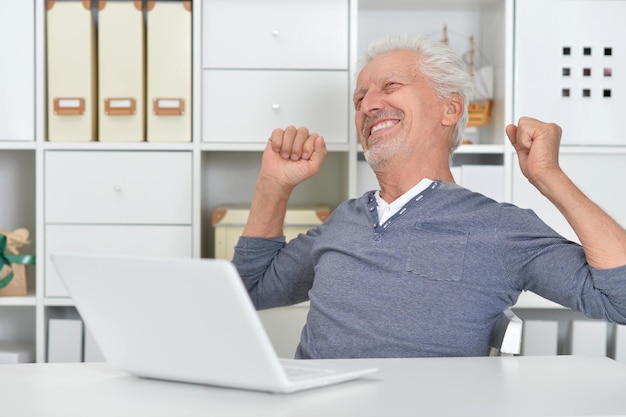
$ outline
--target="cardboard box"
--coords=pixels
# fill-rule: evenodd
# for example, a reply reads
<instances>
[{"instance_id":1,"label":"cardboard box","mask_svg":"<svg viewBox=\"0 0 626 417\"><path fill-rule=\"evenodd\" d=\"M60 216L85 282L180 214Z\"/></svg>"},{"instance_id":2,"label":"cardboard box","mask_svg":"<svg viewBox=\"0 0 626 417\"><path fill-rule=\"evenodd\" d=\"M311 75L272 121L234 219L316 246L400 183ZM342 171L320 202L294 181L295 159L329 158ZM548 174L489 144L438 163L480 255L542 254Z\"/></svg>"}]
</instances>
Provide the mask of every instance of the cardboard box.
<instances>
[{"instance_id":1,"label":"cardboard box","mask_svg":"<svg viewBox=\"0 0 626 417\"><path fill-rule=\"evenodd\" d=\"M240 207L220 207L212 211L212 223L215 228L215 258L227 259L231 260L234 253L234 249L239 237L242 233L248 217L249 209ZM304 233L322 223L327 219L331 211L328 207L322 206L311 206L313 207L289 208L285 216L284 230L284 234L287 240L294 238L300 233Z\"/></svg>"}]
</instances>

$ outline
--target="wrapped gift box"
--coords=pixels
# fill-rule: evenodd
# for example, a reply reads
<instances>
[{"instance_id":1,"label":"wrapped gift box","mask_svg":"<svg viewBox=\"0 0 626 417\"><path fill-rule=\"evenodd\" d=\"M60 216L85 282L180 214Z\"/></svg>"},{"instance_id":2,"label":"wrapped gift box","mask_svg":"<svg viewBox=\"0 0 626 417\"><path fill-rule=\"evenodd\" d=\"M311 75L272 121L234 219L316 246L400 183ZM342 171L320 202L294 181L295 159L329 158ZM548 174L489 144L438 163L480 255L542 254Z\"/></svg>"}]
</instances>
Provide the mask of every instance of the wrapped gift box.
<instances>
[{"instance_id":1,"label":"wrapped gift box","mask_svg":"<svg viewBox=\"0 0 626 417\"><path fill-rule=\"evenodd\" d=\"M0 296L26 296L28 291L27 284L27 265L34 265L35 261L35 256L19 254L18 250L21 245L30 243L28 240L28 231L25 229L19 229L13 232L0 231ZM6 251L11 253L4 253Z\"/></svg>"}]
</instances>

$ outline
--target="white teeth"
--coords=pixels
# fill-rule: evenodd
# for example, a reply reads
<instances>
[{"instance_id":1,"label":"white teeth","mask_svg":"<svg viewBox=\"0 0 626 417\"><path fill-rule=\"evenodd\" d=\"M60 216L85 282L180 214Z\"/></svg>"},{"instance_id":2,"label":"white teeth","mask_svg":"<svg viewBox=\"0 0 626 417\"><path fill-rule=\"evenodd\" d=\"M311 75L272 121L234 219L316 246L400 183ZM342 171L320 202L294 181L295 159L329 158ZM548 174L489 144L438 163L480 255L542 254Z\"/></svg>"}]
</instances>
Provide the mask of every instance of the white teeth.
<instances>
[{"instance_id":1,"label":"white teeth","mask_svg":"<svg viewBox=\"0 0 626 417\"><path fill-rule=\"evenodd\" d=\"M373 134L378 131L385 128L391 127L395 125L395 122L393 121L386 121L376 125L371 129L370 134Z\"/></svg>"}]
</instances>

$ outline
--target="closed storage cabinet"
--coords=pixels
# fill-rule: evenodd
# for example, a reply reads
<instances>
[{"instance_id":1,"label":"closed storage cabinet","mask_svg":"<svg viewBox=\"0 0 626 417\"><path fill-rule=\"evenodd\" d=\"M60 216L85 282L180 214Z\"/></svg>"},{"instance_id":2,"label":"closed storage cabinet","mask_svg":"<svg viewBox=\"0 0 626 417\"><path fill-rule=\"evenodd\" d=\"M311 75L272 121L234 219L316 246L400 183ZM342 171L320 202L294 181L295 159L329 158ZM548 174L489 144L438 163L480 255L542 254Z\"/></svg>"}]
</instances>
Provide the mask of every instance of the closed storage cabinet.
<instances>
[{"instance_id":1,"label":"closed storage cabinet","mask_svg":"<svg viewBox=\"0 0 626 417\"><path fill-rule=\"evenodd\" d=\"M626 27L623 23L626 12L626 2L609 0L526 0L515 2L515 72L516 88L514 96L515 119L528 115L539 119L558 123L563 129L562 143L566 145L626 145L622 120L626 103L626 54L623 47L626 36ZM554 25L558 21L558 30Z\"/></svg>"},{"instance_id":2,"label":"closed storage cabinet","mask_svg":"<svg viewBox=\"0 0 626 417\"><path fill-rule=\"evenodd\" d=\"M70 252L146 256L181 257L192 257L192 236L191 225L81 225L63 224L63 225L46 225L46 253L45 260L46 278L45 293L46 297L64 297L68 295L65 288L51 262L49 254L57 252Z\"/></svg>"},{"instance_id":3,"label":"closed storage cabinet","mask_svg":"<svg viewBox=\"0 0 626 417\"><path fill-rule=\"evenodd\" d=\"M266 69L271 68L348 70L348 47L349 9L347 0L235 0L205 0L203 4L203 60L205 68L249 68Z\"/></svg>"},{"instance_id":4,"label":"closed storage cabinet","mask_svg":"<svg viewBox=\"0 0 626 417\"><path fill-rule=\"evenodd\" d=\"M34 1L2 1L0 5L0 50L3 56L0 66L0 141L34 141L34 106L35 54Z\"/></svg>"},{"instance_id":5,"label":"closed storage cabinet","mask_svg":"<svg viewBox=\"0 0 626 417\"><path fill-rule=\"evenodd\" d=\"M192 157L190 151L64 151L47 150L45 154L45 297L66 297L67 293L49 259L50 254L56 252L76 252L132 255L193 257L192 241Z\"/></svg>"},{"instance_id":6,"label":"closed storage cabinet","mask_svg":"<svg viewBox=\"0 0 626 417\"><path fill-rule=\"evenodd\" d=\"M192 212L192 156L190 151L155 151L148 152L119 151L47 151L45 155L46 173L45 203L46 207L46 223L146 224L144 223L190 224Z\"/></svg>"},{"instance_id":7,"label":"closed storage cabinet","mask_svg":"<svg viewBox=\"0 0 626 417\"><path fill-rule=\"evenodd\" d=\"M349 106L347 93L349 84L347 72L327 71L253 71L206 70L204 81L204 136L206 140L225 142L265 142L274 128L290 126L304 126L323 135L328 143L338 143L345 142L348 135ZM247 122L242 123L243 114Z\"/></svg>"},{"instance_id":8,"label":"closed storage cabinet","mask_svg":"<svg viewBox=\"0 0 626 417\"><path fill-rule=\"evenodd\" d=\"M203 50L202 141L224 144L264 144L274 128L283 128L290 125L303 126L321 134L331 144L348 144L350 119L349 26L349 0L322 0L313 2L302 0L270 0L261 2L249 0L204 0L203 5ZM323 30L316 30L315 25L322 22Z\"/></svg>"}]
</instances>

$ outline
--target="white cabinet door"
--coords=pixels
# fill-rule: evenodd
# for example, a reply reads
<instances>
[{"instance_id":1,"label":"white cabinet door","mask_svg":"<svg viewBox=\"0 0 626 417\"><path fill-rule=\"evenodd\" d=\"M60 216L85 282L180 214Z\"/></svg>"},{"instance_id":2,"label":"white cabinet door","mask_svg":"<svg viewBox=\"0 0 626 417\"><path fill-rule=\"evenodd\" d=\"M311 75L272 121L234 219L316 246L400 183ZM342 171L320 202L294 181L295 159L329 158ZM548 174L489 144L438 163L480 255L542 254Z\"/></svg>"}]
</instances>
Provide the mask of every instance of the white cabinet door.
<instances>
[{"instance_id":1,"label":"white cabinet door","mask_svg":"<svg viewBox=\"0 0 626 417\"><path fill-rule=\"evenodd\" d=\"M265 143L275 128L283 128L289 125L304 126L323 135L328 143L348 143L349 122L349 76L347 71L252 71L205 70L203 76L203 141L234 143Z\"/></svg>"},{"instance_id":2,"label":"white cabinet door","mask_svg":"<svg viewBox=\"0 0 626 417\"><path fill-rule=\"evenodd\" d=\"M203 5L203 67L208 68L339 69L348 70L348 51L349 5L347 0L237 0L204 0Z\"/></svg>"},{"instance_id":3,"label":"white cabinet door","mask_svg":"<svg viewBox=\"0 0 626 417\"><path fill-rule=\"evenodd\" d=\"M626 56L624 52L626 1L598 0L524 0L515 2L515 67L514 120L524 115L560 124L563 129L563 144L605 145L626 144L626 138L623 133L623 119L626 106Z\"/></svg>"},{"instance_id":4,"label":"white cabinet door","mask_svg":"<svg viewBox=\"0 0 626 417\"><path fill-rule=\"evenodd\" d=\"M0 69L0 141L34 141L35 105L34 107L35 91L35 45L34 41L35 31L34 24L35 14L33 1L1 1L0 6L0 50L2 54Z\"/></svg>"},{"instance_id":5,"label":"white cabinet door","mask_svg":"<svg viewBox=\"0 0 626 417\"><path fill-rule=\"evenodd\" d=\"M621 178L626 178L626 154L599 153L595 154L571 154L561 152L560 163L564 170L583 192L618 221L622 226L626 226L626 195L622 191ZM550 226L570 240L578 241L577 237L567 222L556 208L529 183L520 171L517 158L515 157L512 165L513 175L513 203L524 208L531 208Z\"/></svg>"},{"instance_id":6,"label":"white cabinet door","mask_svg":"<svg viewBox=\"0 0 626 417\"><path fill-rule=\"evenodd\" d=\"M140 226L125 225L121 226L111 225L47 225L46 229L45 264L46 275L45 292L46 297L64 297L68 295L64 286L50 260L50 254L57 252L72 252L121 255L177 257L192 257L192 237L191 226L160 226L156 225Z\"/></svg>"},{"instance_id":7,"label":"white cabinet door","mask_svg":"<svg viewBox=\"0 0 626 417\"><path fill-rule=\"evenodd\" d=\"M184 151L179 152L75 151L47 151L45 155L45 223L148 224L191 224L192 210L192 153Z\"/></svg>"}]
</instances>

